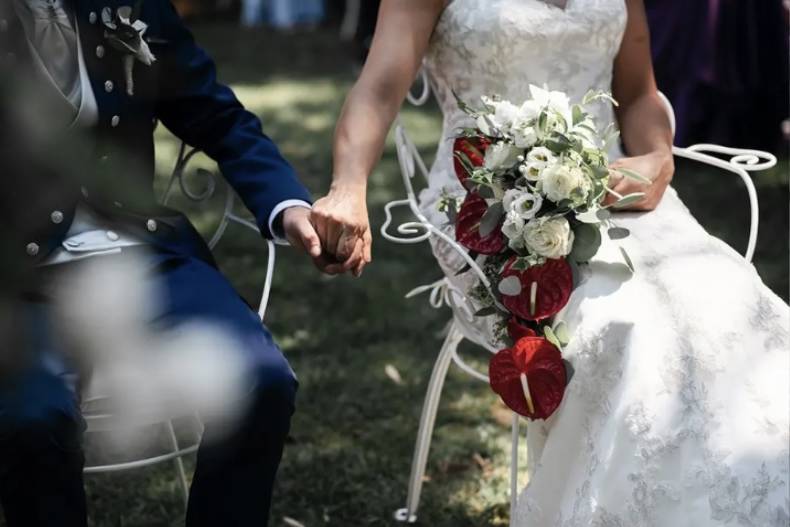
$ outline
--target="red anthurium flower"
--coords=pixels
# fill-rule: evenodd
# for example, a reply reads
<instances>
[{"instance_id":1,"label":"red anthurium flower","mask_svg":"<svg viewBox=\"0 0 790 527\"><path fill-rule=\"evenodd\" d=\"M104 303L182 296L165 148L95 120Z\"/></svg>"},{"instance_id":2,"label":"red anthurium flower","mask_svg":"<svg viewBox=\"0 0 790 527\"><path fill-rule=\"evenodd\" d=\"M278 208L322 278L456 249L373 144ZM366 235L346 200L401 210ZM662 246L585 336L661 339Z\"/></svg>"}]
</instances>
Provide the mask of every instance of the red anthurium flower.
<instances>
[{"instance_id":1,"label":"red anthurium flower","mask_svg":"<svg viewBox=\"0 0 790 527\"><path fill-rule=\"evenodd\" d=\"M463 185L466 180L471 175L456 154L460 153L466 156L473 167L479 167L484 164L485 152L491 143L486 137L460 137L455 140L453 148L454 156L454 166L456 175Z\"/></svg>"},{"instance_id":2,"label":"red anthurium flower","mask_svg":"<svg viewBox=\"0 0 790 527\"><path fill-rule=\"evenodd\" d=\"M512 296L503 295L502 300L503 305L511 312L523 319L539 321L550 317L558 313L568 302L573 286L573 275L569 264L563 259L548 259L545 264L531 267L522 271L511 268L516 260L515 256L506 265L503 271L502 277L517 276L522 286L520 295ZM534 290L534 303L533 307L533 288Z\"/></svg>"},{"instance_id":3,"label":"red anthurium flower","mask_svg":"<svg viewBox=\"0 0 790 527\"><path fill-rule=\"evenodd\" d=\"M492 357L489 367L490 386L502 399L509 408L521 415L531 419L546 419L554 413L561 403L567 384L567 375L560 351L543 337L523 337L511 348L500 351Z\"/></svg>"},{"instance_id":4,"label":"red anthurium flower","mask_svg":"<svg viewBox=\"0 0 790 527\"><path fill-rule=\"evenodd\" d=\"M484 237L480 233L480 226L482 218L488 208L486 201L480 195L469 192L466 197L458 213L456 220L456 240L465 247L480 254L490 255L500 253L506 247L506 239L500 228L495 228L491 233Z\"/></svg>"},{"instance_id":5,"label":"red anthurium flower","mask_svg":"<svg viewBox=\"0 0 790 527\"><path fill-rule=\"evenodd\" d=\"M508 320L507 327L507 331L514 343L524 337L534 337L538 335L535 331L519 321L517 317L512 317Z\"/></svg>"}]
</instances>

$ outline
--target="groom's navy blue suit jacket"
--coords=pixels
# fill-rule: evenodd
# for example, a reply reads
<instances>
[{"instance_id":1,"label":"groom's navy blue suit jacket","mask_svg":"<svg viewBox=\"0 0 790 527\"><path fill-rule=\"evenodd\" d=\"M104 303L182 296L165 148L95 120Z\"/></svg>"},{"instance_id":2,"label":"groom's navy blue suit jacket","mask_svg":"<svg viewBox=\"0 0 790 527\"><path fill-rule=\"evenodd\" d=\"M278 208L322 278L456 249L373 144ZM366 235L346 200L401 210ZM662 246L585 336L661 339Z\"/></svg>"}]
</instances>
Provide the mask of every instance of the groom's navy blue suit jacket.
<instances>
[{"instance_id":1,"label":"groom's navy blue suit jacket","mask_svg":"<svg viewBox=\"0 0 790 527\"><path fill-rule=\"evenodd\" d=\"M133 72L134 95L127 94L122 54L108 44L102 22L102 11L112 14L121 6L132 6L134 0L68 0L75 15L83 54L99 109L99 123L90 133L90 147L85 154L71 159L63 171L76 176L66 190L47 193L48 180L27 174L4 175L7 195L14 195L14 203L25 204L15 209L9 221L25 236L13 250L23 255L28 243L34 242L42 248L36 255L24 255L34 264L42 259L63 240L78 201L84 198L97 210L163 249L211 260L208 249L183 215L158 205L153 191L154 163L153 132L159 122L189 144L203 151L217 162L222 173L255 217L263 235L270 238L269 216L278 203L288 200L310 201L309 193L298 180L293 169L263 132L259 119L243 108L230 89L217 81L214 62L198 47L169 0L144 0L140 5L139 19L148 25L145 38L157 60L151 67L136 62ZM0 50L6 72L23 71L30 60L29 46L9 0L0 0ZM60 210L66 218L57 224L51 221L51 212ZM156 231L150 229L152 219L156 221Z\"/></svg>"}]
</instances>

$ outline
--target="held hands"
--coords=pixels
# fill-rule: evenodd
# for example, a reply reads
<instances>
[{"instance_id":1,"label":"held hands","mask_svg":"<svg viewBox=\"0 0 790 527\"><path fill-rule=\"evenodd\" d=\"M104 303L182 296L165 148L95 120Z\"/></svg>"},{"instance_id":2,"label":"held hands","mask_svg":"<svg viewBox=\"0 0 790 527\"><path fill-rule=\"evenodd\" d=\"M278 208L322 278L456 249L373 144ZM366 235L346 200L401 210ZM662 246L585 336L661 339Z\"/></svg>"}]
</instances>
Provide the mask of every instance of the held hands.
<instances>
[{"instance_id":1,"label":"held hands","mask_svg":"<svg viewBox=\"0 0 790 527\"><path fill-rule=\"evenodd\" d=\"M327 274L335 275L350 271L357 277L361 275L364 267L372 261L371 253L372 237L369 223L366 199L366 190L364 186L353 187L333 185L328 195L315 203L312 212L311 220L322 243L323 256L315 261L316 265Z\"/></svg>"},{"instance_id":2,"label":"held hands","mask_svg":"<svg viewBox=\"0 0 790 527\"><path fill-rule=\"evenodd\" d=\"M638 192L645 194L644 198L623 208L628 210L645 211L655 210L672 179L674 172L674 163L671 153L656 152L645 155L622 158L612 163L611 167L612 171L609 187L615 192L622 196ZM627 177L617 171L620 168L633 172L650 181L650 183ZM617 201L617 197L610 193L604 201L604 205L609 205Z\"/></svg>"}]
</instances>

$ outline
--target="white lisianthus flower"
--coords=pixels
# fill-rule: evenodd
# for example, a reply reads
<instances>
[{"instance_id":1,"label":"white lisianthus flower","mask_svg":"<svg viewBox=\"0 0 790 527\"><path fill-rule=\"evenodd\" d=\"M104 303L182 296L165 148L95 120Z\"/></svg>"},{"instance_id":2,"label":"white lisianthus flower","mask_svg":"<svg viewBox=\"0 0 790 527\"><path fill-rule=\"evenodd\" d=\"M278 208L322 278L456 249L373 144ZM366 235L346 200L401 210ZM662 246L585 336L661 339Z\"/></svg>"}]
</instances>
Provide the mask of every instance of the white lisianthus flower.
<instances>
[{"instance_id":1,"label":"white lisianthus flower","mask_svg":"<svg viewBox=\"0 0 790 527\"><path fill-rule=\"evenodd\" d=\"M541 189L548 199L556 203L566 200L572 200L577 201L586 199L590 186L582 169L576 166L569 166L561 163L556 163L543 171L540 178Z\"/></svg>"},{"instance_id":2,"label":"white lisianthus flower","mask_svg":"<svg viewBox=\"0 0 790 527\"><path fill-rule=\"evenodd\" d=\"M485 116L478 117L477 123L478 127L487 135L493 135L488 132L494 132L494 130L490 130L491 125L503 134L509 134L512 128L513 124L519 117L519 107L508 101L499 101L493 100L487 97L482 97L483 103L493 110ZM481 121L485 124L486 129L480 127Z\"/></svg>"},{"instance_id":3,"label":"white lisianthus flower","mask_svg":"<svg viewBox=\"0 0 790 527\"><path fill-rule=\"evenodd\" d=\"M524 176L531 181L538 181L540 178L543 171L547 168L554 165L557 161L556 157L547 147L536 147L529 151L526 157L525 162L526 171L524 172Z\"/></svg>"},{"instance_id":4,"label":"white lisianthus flower","mask_svg":"<svg viewBox=\"0 0 790 527\"><path fill-rule=\"evenodd\" d=\"M550 113L555 112L565 120L569 129L572 124L572 112L569 98L565 93L557 91L551 91L534 85L530 85L530 91L533 102L541 109L546 108L550 109ZM555 127L549 127L552 129Z\"/></svg>"},{"instance_id":5,"label":"white lisianthus flower","mask_svg":"<svg viewBox=\"0 0 790 527\"><path fill-rule=\"evenodd\" d=\"M515 145L522 149L531 148L538 140L538 133L534 126L524 124L520 124L512 128L511 132Z\"/></svg>"},{"instance_id":6,"label":"white lisianthus flower","mask_svg":"<svg viewBox=\"0 0 790 527\"><path fill-rule=\"evenodd\" d=\"M508 213L512 212L516 214L524 220L532 219L539 211L543 204L543 200L541 196L536 194L515 189L511 189L506 192L503 198L503 207Z\"/></svg>"},{"instance_id":7,"label":"white lisianthus flower","mask_svg":"<svg viewBox=\"0 0 790 527\"><path fill-rule=\"evenodd\" d=\"M490 146L486 151L484 163L485 168L492 170L503 168L509 168L516 164L518 157L522 151L511 144L500 141Z\"/></svg>"},{"instance_id":8,"label":"white lisianthus flower","mask_svg":"<svg viewBox=\"0 0 790 527\"><path fill-rule=\"evenodd\" d=\"M568 255L573 248L574 234L566 217L559 216L557 217L543 217L530 220L524 228L524 240L527 248L536 255L551 259L557 259Z\"/></svg>"},{"instance_id":9,"label":"white lisianthus flower","mask_svg":"<svg viewBox=\"0 0 790 527\"><path fill-rule=\"evenodd\" d=\"M523 244L523 237L526 220L514 210L509 210L506 214L501 230L506 237L512 242Z\"/></svg>"}]
</instances>

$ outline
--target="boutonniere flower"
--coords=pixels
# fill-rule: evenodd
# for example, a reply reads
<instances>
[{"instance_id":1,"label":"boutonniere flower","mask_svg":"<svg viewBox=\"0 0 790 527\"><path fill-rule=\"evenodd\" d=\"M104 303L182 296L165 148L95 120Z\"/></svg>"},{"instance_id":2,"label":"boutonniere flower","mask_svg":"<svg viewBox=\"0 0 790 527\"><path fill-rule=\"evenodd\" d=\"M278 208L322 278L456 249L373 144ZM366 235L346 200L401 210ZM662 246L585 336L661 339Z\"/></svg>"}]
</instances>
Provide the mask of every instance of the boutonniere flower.
<instances>
[{"instance_id":1,"label":"boutonniere flower","mask_svg":"<svg viewBox=\"0 0 790 527\"><path fill-rule=\"evenodd\" d=\"M123 60L127 94L131 97L134 93L134 85L133 72L135 63L140 62L148 67L157 61L143 37L149 26L138 18L142 0L135 4L134 8L127 6L119 7L113 16L111 8L105 7L102 12L102 21L104 28L104 36L109 45L123 54Z\"/></svg>"}]
</instances>

